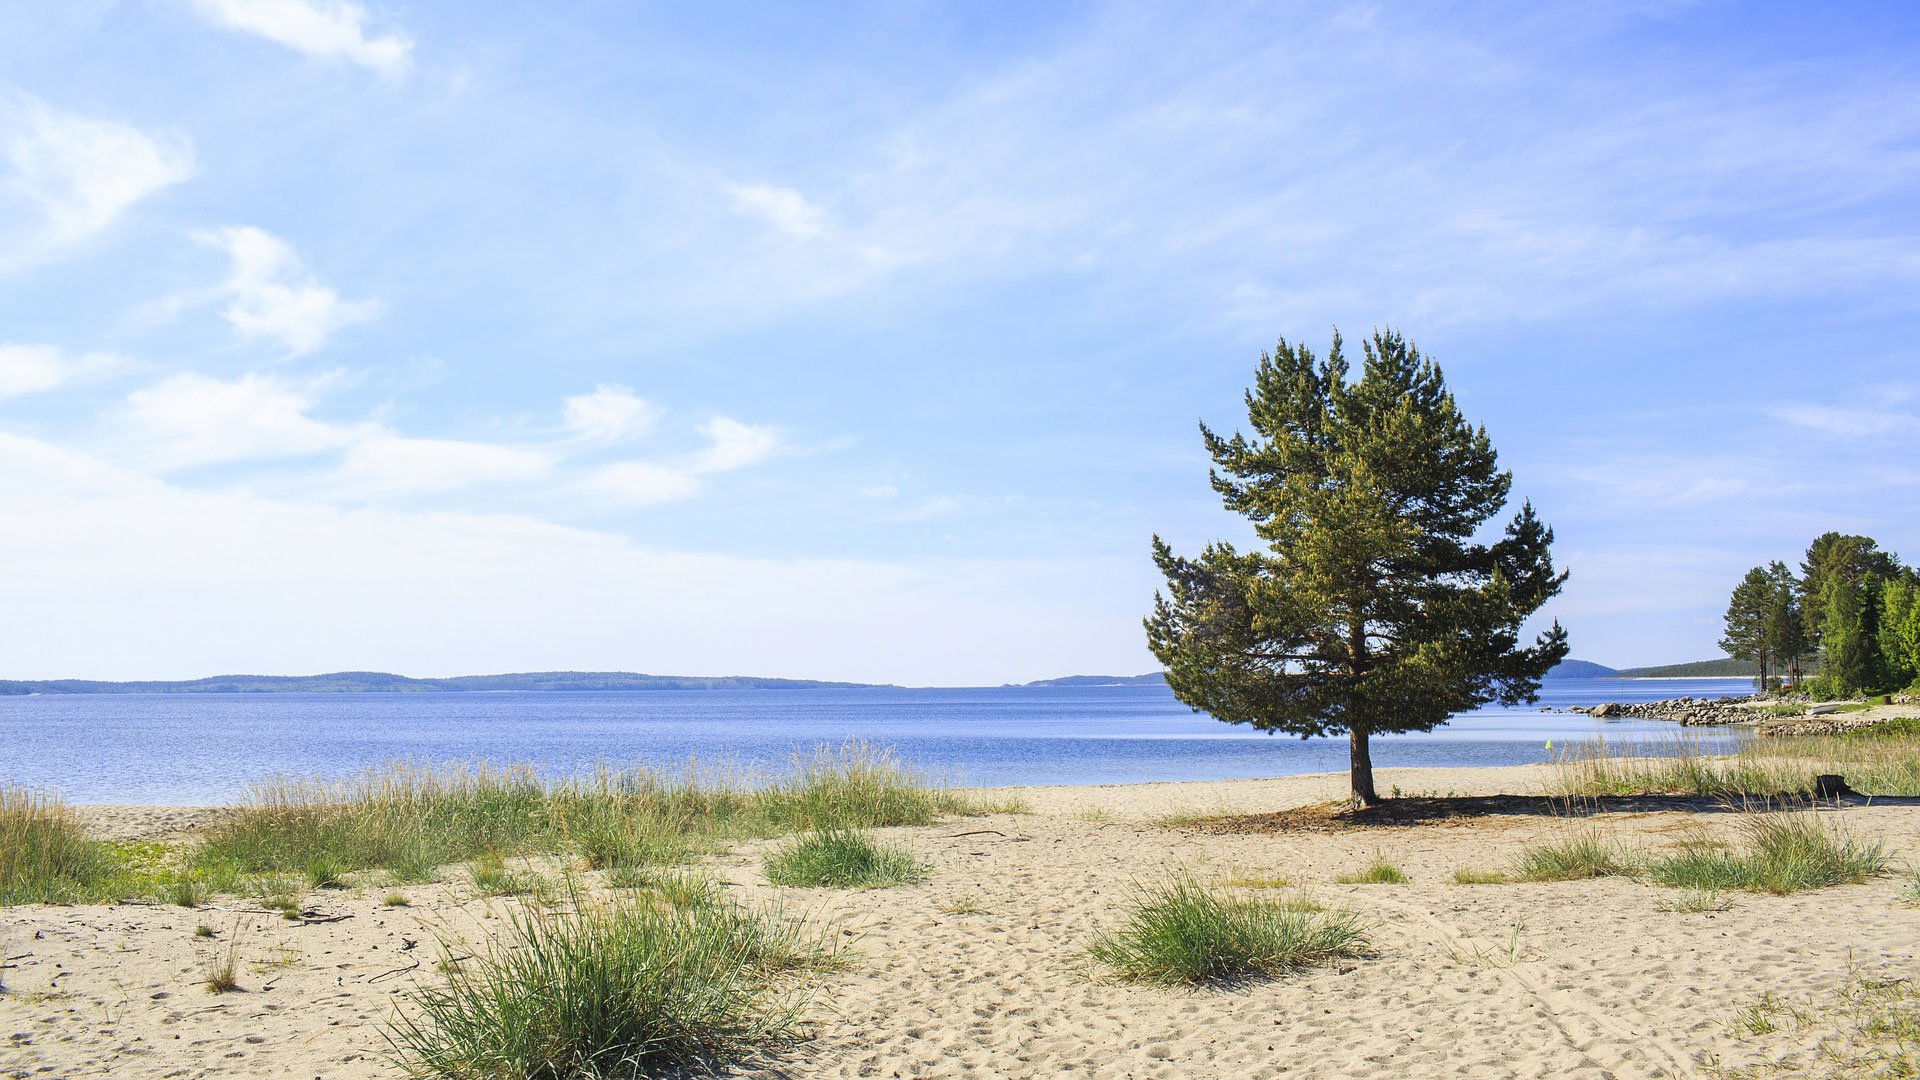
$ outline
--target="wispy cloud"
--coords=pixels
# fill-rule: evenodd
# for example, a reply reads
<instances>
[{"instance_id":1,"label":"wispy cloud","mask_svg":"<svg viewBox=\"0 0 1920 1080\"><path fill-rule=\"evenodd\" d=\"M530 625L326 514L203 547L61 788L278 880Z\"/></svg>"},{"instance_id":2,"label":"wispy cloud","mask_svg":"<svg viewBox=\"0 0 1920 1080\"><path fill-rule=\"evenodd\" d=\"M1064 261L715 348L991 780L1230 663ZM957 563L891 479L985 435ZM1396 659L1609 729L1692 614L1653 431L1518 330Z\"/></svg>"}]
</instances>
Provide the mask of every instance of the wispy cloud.
<instances>
[{"instance_id":1,"label":"wispy cloud","mask_svg":"<svg viewBox=\"0 0 1920 1080\"><path fill-rule=\"evenodd\" d=\"M349 0L189 0L190 6L204 18L222 27L259 36L275 43L319 59L342 60L364 66L391 80L404 77L410 69L414 41L399 30L378 34L369 30L366 8Z\"/></svg>"},{"instance_id":2,"label":"wispy cloud","mask_svg":"<svg viewBox=\"0 0 1920 1080\"><path fill-rule=\"evenodd\" d=\"M132 368L134 363L123 357L100 352L73 354L56 346L41 344L0 344L0 399L47 391L65 386L93 381Z\"/></svg>"},{"instance_id":3,"label":"wispy cloud","mask_svg":"<svg viewBox=\"0 0 1920 1080\"><path fill-rule=\"evenodd\" d=\"M358 499L437 493L483 486L531 482L549 474L556 464L555 454L540 448L461 440L408 437L383 433L351 443L339 471L324 482Z\"/></svg>"},{"instance_id":4,"label":"wispy cloud","mask_svg":"<svg viewBox=\"0 0 1920 1080\"><path fill-rule=\"evenodd\" d=\"M590 443L610 444L644 436L654 427L664 410L637 395L632 389L619 384L602 383L589 393L566 397L563 402L563 427L569 435Z\"/></svg>"},{"instance_id":5,"label":"wispy cloud","mask_svg":"<svg viewBox=\"0 0 1920 1080\"><path fill-rule=\"evenodd\" d=\"M1793 426L1844 439L1870 438L1901 434L1920 439L1920 415L1872 406L1848 408L1809 403L1770 408L1769 414Z\"/></svg>"},{"instance_id":6,"label":"wispy cloud","mask_svg":"<svg viewBox=\"0 0 1920 1080\"><path fill-rule=\"evenodd\" d=\"M171 132L145 132L124 123L59 110L28 96L0 96L0 270L52 259L83 244L112 227L131 208L161 190L190 178L195 172L193 145L182 135Z\"/></svg>"},{"instance_id":7,"label":"wispy cloud","mask_svg":"<svg viewBox=\"0 0 1920 1080\"><path fill-rule=\"evenodd\" d=\"M800 239L813 239L825 236L831 231L826 212L799 192L790 188L764 184L731 183L725 186L737 210L761 219L781 234Z\"/></svg>"},{"instance_id":8,"label":"wispy cloud","mask_svg":"<svg viewBox=\"0 0 1920 1080\"><path fill-rule=\"evenodd\" d=\"M227 380L185 372L132 392L113 418L114 437L130 445L130 452L149 468L164 471L216 463L309 456L343 448L374 432L371 426L323 422L308 415L318 402L316 381L255 374Z\"/></svg>"},{"instance_id":9,"label":"wispy cloud","mask_svg":"<svg viewBox=\"0 0 1920 1080\"><path fill-rule=\"evenodd\" d=\"M242 338L270 340L284 348L290 356L302 356L320 348L335 330L375 317L381 309L376 301L347 301L311 274L290 244L259 228L234 226L199 234L202 241L226 252L232 265L229 277L213 293L225 300L222 315Z\"/></svg>"}]
</instances>

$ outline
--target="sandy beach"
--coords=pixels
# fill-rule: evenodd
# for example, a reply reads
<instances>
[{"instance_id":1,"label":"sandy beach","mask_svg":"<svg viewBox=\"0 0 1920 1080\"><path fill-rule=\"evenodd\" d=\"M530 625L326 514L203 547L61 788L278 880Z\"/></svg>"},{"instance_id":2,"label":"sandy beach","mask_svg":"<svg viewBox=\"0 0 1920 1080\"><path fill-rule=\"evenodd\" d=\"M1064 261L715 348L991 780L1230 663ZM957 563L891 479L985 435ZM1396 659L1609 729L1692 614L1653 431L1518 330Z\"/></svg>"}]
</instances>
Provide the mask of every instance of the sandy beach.
<instances>
[{"instance_id":1,"label":"sandy beach","mask_svg":"<svg viewBox=\"0 0 1920 1080\"><path fill-rule=\"evenodd\" d=\"M1570 824L1551 816L1517 815L1418 825L1235 834L1168 824L1170 817L1275 811L1343 795L1344 775L1265 780L1021 789L1028 813L950 819L930 827L882 830L932 864L924 884L868 892L770 888L759 873L759 856L773 841L744 844L708 864L743 899L779 897L788 912L837 929L856 959L817 984L802 1040L742 1072L795 1077L1049 1076L1150 1077L1642 1077L1703 1075L1765 1059L1804 1063L1815 1031L1743 1038L1731 1024L1737 1010L1763 996L1820 1002L1863 973L1895 979L1920 973L1920 915L1896 901L1897 877L1785 896L1732 893L1727 911L1666 911L1675 892L1625 878L1556 883L1452 884L1455 869L1506 866L1526 844L1565 835ZM387 889L321 890L307 896L308 922L291 922L242 898L195 910L160 905L0 908L6 993L0 996L0 1077L395 1077L380 1030L414 986L437 979L438 941L474 941L497 925L508 901L483 899L451 873L439 884L405 887L409 907L382 906ZM1369 954L1234 988L1177 991L1113 984L1089 968L1082 950L1133 887L1180 868L1217 881L1285 878L1288 892L1361 914L1369 929ZM1540 791L1543 767L1380 771L1382 791L1468 795ZM1736 814L1664 811L1607 815L1588 826L1656 851L1696 828L1730 835ZM218 811L97 806L84 811L105 836L179 838ZM1860 836L1884 841L1898 867L1920 850L1920 820L1909 807L1863 806L1829 812ZM1334 880L1381 858L1406 871L1410 884L1346 885ZM201 984L227 949L238 955L239 992L213 995Z\"/></svg>"}]
</instances>

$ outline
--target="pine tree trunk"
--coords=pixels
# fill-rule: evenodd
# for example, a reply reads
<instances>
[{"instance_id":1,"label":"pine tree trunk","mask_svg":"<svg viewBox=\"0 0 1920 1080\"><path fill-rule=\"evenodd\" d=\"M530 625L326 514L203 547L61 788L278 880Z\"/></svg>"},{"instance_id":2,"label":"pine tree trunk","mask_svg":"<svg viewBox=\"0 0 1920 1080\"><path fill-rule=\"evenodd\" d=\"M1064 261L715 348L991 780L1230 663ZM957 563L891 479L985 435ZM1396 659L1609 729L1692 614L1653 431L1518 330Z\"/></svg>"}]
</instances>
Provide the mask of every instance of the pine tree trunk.
<instances>
[{"instance_id":1,"label":"pine tree trunk","mask_svg":"<svg viewBox=\"0 0 1920 1080\"><path fill-rule=\"evenodd\" d=\"M1360 729L1352 729L1350 733L1350 768L1351 800L1356 806L1365 807L1377 805L1380 801L1374 787L1369 739L1369 733Z\"/></svg>"}]
</instances>

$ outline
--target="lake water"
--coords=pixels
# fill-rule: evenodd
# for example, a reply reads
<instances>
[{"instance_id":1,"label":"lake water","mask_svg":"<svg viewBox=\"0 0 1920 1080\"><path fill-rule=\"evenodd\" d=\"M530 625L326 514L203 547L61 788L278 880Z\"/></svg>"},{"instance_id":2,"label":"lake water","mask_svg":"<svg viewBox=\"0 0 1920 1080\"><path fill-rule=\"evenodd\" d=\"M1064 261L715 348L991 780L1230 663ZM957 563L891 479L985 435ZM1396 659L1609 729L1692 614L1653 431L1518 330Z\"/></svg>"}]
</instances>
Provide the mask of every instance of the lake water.
<instances>
[{"instance_id":1,"label":"lake water","mask_svg":"<svg viewBox=\"0 0 1920 1080\"><path fill-rule=\"evenodd\" d=\"M254 781L281 774L339 776L391 759L528 764L556 777L604 763L674 767L692 760L783 768L794 753L857 739L888 746L919 764L977 785L1083 784L1266 777L1346 769L1345 738L1304 740L1227 725L1188 711L1162 686L1062 688L894 689L480 693L177 695L58 695L0 698L0 781L56 792L72 803L209 804L233 801ZM1665 738L1682 729L1668 722L1596 719L1559 710L1579 704L1748 693L1749 680L1566 680L1546 683L1539 705L1467 713L1431 733L1377 737L1373 751L1376 766L1486 766L1544 762L1547 746L1598 737L1622 741ZM1733 745L1746 737L1731 729L1687 729L1693 736Z\"/></svg>"}]
</instances>

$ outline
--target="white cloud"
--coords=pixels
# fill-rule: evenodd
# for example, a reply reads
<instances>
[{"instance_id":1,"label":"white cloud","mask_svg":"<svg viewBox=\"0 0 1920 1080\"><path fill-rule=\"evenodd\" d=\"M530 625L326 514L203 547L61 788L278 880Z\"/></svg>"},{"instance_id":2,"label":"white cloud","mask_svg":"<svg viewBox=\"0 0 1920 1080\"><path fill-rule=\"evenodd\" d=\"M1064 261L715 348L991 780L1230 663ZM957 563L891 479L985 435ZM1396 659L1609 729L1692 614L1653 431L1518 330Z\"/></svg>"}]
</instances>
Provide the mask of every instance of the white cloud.
<instances>
[{"instance_id":1,"label":"white cloud","mask_svg":"<svg viewBox=\"0 0 1920 1080\"><path fill-rule=\"evenodd\" d=\"M686 470L649 462L630 461L614 463L597 468L589 476L585 487L592 492L613 497L637 505L649 505L687 498L700 490L701 484L698 478Z\"/></svg>"},{"instance_id":2,"label":"white cloud","mask_svg":"<svg viewBox=\"0 0 1920 1080\"><path fill-rule=\"evenodd\" d=\"M1109 667L1121 656L1151 667L1139 637L1136 594L1150 593L1152 571L1137 559L931 561L915 565L841 559L747 558L649 548L606 533L564 527L518 515L347 509L235 492L193 490L125 471L37 440L0 433L0 502L9 507L8 527L0 530L0 563L34 570L0 577L0 649L14 674L171 677L240 670L285 673L372 668L424 675L573 668L712 674L743 672L938 684L982 684Z\"/></svg>"},{"instance_id":3,"label":"white cloud","mask_svg":"<svg viewBox=\"0 0 1920 1080\"><path fill-rule=\"evenodd\" d=\"M106 231L135 204L194 174L193 148L185 137L172 133L148 133L124 124L56 110L31 97L0 98L0 268L22 266L52 258Z\"/></svg>"},{"instance_id":4,"label":"white cloud","mask_svg":"<svg viewBox=\"0 0 1920 1080\"><path fill-rule=\"evenodd\" d=\"M462 440L418 438L381 434L355 442L348 448L343 466L330 483L361 497L433 493L493 484L519 483L540 479L550 472L556 463L552 455L538 449Z\"/></svg>"},{"instance_id":5,"label":"white cloud","mask_svg":"<svg viewBox=\"0 0 1920 1080\"><path fill-rule=\"evenodd\" d=\"M780 233L798 239L816 239L826 236L832 231L825 211L796 190L767 184L728 183L724 186L738 212L759 218Z\"/></svg>"},{"instance_id":6,"label":"white cloud","mask_svg":"<svg viewBox=\"0 0 1920 1080\"><path fill-rule=\"evenodd\" d=\"M758 463L769 457L778 449L780 440L778 431L772 427L750 425L725 417L717 417L700 427L700 433L709 440L710 445L701 455L694 467L699 472L721 472L734 470Z\"/></svg>"},{"instance_id":7,"label":"white cloud","mask_svg":"<svg viewBox=\"0 0 1920 1080\"><path fill-rule=\"evenodd\" d=\"M335 330L374 317L380 309L375 301L344 301L335 290L319 283L288 244L266 231L251 227L229 227L202 234L202 241L225 251L231 259L232 273L216 292L227 300L221 314L243 338L264 338L278 343L296 357L320 348Z\"/></svg>"},{"instance_id":8,"label":"white cloud","mask_svg":"<svg viewBox=\"0 0 1920 1080\"><path fill-rule=\"evenodd\" d=\"M0 399L41 392L106 376L132 366L125 358L103 353L71 354L55 346L40 344L0 344Z\"/></svg>"},{"instance_id":9,"label":"white cloud","mask_svg":"<svg viewBox=\"0 0 1920 1080\"><path fill-rule=\"evenodd\" d=\"M394 31L381 35L369 34L366 8L349 0L190 0L191 6L206 19L227 28L254 34L312 57L357 63L393 80L405 76L410 67L413 42L406 34Z\"/></svg>"},{"instance_id":10,"label":"white cloud","mask_svg":"<svg viewBox=\"0 0 1920 1080\"><path fill-rule=\"evenodd\" d=\"M1790 424L1840 438L1860 438L1902 434L1920 437L1920 416L1882 408L1844 408L1813 404L1798 404L1768 409L1771 415Z\"/></svg>"},{"instance_id":11,"label":"white cloud","mask_svg":"<svg viewBox=\"0 0 1920 1080\"><path fill-rule=\"evenodd\" d=\"M563 423L568 433L583 441L595 443L612 443L645 435L656 423L661 413L659 407L639 397L629 388L616 384L599 384L591 393L567 397L563 403Z\"/></svg>"},{"instance_id":12,"label":"white cloud","mask_svg":"<svg viewBox=\"0 0 1920 1080\"><path fill-rule=\"evenodd\" d=\"M365 435L364 427L321 422L307 415L317 402L312 384L253 373L230 381L185 372L131 393L116 418L117 434L147 467L161 471L212 463L314 455L342 448Z\"/></svg>"},{"instance_id":13,"label":"white cloud","mask_svg":"<svg viewBox=\"0 0 1920 1080\"><path fill-rule=\"evenodd\" d=\"M769 459L780 447L780 432L773 427L751 425L726 417L716 417L697 429L709 442L704 450L675 459L655 461L622 461L601 466L590 473L582 486L586 492L642 506L688 498L703 489L705 476L742 469Z\"/></svg>"}]
</instances>

